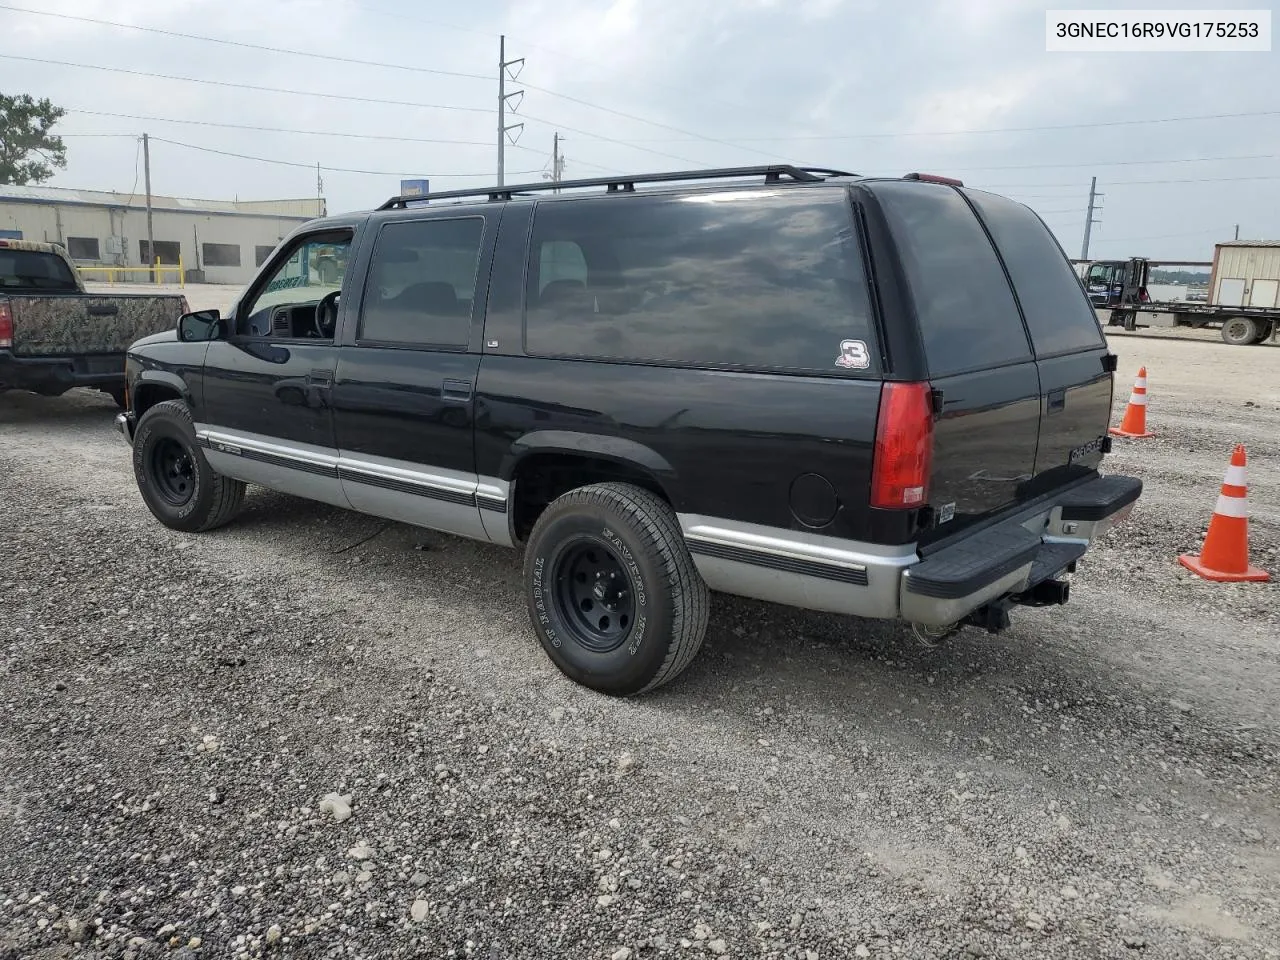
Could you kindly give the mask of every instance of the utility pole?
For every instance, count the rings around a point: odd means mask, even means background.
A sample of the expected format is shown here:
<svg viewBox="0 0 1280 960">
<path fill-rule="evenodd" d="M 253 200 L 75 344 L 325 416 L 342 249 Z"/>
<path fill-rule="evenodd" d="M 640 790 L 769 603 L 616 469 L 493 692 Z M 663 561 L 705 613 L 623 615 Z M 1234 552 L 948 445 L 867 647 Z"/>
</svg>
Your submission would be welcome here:
<svg viewBox="0 0 1280 960">
<path fill-rule="evenodd" d="M 144 178 L 146 198 L 146 213 L 149 267 L 154 268 L 157 259 L 154 246 L 153 227 L 152 199 L 149 154 L 149 136 L 145 132 L 142 137 L 144 161 Z M 153 268 L 152 273 L 153 283 L 158 283 L 158 276 Z"/>
<path fill-rule="evenodd" d="M 506 125 L 506 112 L 508 101 L 514 99 L 515 103 L 510 106 L 513 111 L 517 110 L 524 94 L 524 90 L 506 92 L 507 73 L 509 68 L 523 66 L 524 57 L 507 62 L 505 52 L 505 35 L 500 35 L 498 90 L 497 164 L 497 186 L 504 186 L 505 154 L 505 144 L 509 132 L 523 128 L 523 123 Z M 511 79 L 515 80 L 520 71 L 518 70 L 511 74 Z"/>
<path fill-rule="evenodd" d="M 316 168 L 317 172 L 317 179 L 316 183 L 317 195 L 320 216 L 327 216 L 327 211 L 323 199 L 323 192 L 324 186 L 321 171 L 320 162 L 317 162 Z"/>
<path fill-rule="evenodd" d="M 1081 259 L 1088 260 L 1090 239 L 1092 225 L 1101 222 L 1093 216 L 1097 212 L 1096 201 L 1105 195 L 1096 192 L 1097 179 L 1095 175 L 1091 180 L 1091 185 L 1089 194 L 1088 211 L 1084 231 Z"/>
<path fill-rule="evenodd" d="M 560 146 L 563 140 L 556 131 L 553 141 L 553 157 L 552 178 L 553 182 L 558 183 L 563 180 L 565 158 L 560 150 Z M 557 188 L 554 192 L 559 192 Z"/>
<path fill-rule="evenodd" d="M 1237 240 L 1239 239 L 1239 224 L 1235 225 L 1234 239 Z"/>
</svg>

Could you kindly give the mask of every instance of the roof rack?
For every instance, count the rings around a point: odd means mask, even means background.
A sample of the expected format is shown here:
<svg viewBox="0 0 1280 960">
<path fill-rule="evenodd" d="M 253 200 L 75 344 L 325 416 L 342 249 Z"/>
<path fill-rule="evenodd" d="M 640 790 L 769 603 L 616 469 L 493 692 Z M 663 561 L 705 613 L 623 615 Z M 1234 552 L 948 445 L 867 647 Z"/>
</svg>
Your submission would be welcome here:
<svg viewBox="0 0 1280 960">
<path fill-rule="evenodd" d="M 549 181 L 517 185 L 444 191 L 425 194 L 393 197 L 376 209 L 381 210 L 404 208 L 411 203 L 440 199 L 475 197 L 486 197 L 491 201 L 505 201 L 519 195 L 556 190 L 596 187 L 605 187 L 607 192 L 634 192 L 636 184 L 736 178 L 763 176 L 766 183 L 776 183 L 785 178 L 798 182 L 817 182 L 829 177 L 852 177 L 856 174 L 823 168 L 798 167 L 793 165 L 770 165 L 700 170 L 695 170 L 639 175 L 629 175 L 555 182 Z"/>
</svg>

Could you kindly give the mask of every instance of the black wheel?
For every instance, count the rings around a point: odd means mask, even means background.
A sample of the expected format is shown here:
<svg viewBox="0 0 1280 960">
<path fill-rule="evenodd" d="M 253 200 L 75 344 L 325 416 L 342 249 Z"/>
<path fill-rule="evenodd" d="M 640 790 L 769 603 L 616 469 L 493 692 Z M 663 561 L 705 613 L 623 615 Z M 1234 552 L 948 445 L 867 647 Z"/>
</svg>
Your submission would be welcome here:
<svg viewBox="0 0 1280 960">
<path fill-rule="evenodd" d="M 1251 317 L 1234 317 L 1224 321 L 1221 330 L 1221 336 L 1224 342 L 1233 345 L 1247 345 L 1255 342 L 1258 332 L 1257 325 Z"/>
<path fill-rule="evenodd" d="M 675 513 L 667 503 L 647 490 L 628 484 L 610 482 L 578 488 L 557 499 L 542 514 L 531 533 L 524 564 L 526 590 L 533 627 L 541 645 L 562 672 L 583 685 L 615 696 L 646 692 L 672 680 L 689 665 L 703 642 L 708 610 L 708 592 L 683 541 Z"/>
<path fill-rule="evenodd" d="M 190 532 L 210 530 L 228 523 L 241 508 L 246 484 L 214 473 L 197 444 L 190 411 L 182 401 L 165 401 L 150 408 L 142 417 L 135 432 L 133 447 L 133 463 L 136 481 L 144 501 L 155 517 L 170 528 Z"/>
<path fill-rule="evenodd" d="M 1259 330 L 1253 340 L 1253 344 L 1259 344 L 1264 342 L 1272 336 L 1272 327 L 1270 322 L 1257 323 Z"/>
</svg>

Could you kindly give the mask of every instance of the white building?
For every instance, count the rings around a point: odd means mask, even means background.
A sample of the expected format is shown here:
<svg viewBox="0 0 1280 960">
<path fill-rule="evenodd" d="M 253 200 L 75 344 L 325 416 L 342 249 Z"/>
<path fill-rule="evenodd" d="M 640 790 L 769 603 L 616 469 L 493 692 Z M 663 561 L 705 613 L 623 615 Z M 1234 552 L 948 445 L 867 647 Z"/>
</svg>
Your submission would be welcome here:
<svg viewBox="0 0 1280 960">
<path fill-rule="evenodd" d="M 181 265 L 190 279 L 213 283 L 242 284 L 250 280 L 280 240 L 303 222 L 324 214 L 324 199 L 249 201 L 214 201 L 152 196 L 154 250 L 162 265 Z M 147 249 L 146 203 L 143 195 L 31 186 L 0 185 L 0 237 L 61 243 L 80 267 L 149 265 L 154 259 Z M 106 280 L 106 273 L 87 270 L 84 275 L 87 280 Z M 161 278 L 170 283 L 178 278 L 175 273 L 165 272 Z M 128 277 L 134 281 L 147 279 L 143 273 Z"/>
</svg>

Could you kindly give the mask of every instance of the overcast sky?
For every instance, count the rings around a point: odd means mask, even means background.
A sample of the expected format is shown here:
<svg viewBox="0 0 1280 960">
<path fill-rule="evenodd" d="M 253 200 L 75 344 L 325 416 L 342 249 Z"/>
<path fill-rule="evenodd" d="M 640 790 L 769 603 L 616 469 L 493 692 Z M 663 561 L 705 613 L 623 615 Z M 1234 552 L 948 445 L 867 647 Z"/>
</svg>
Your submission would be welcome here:
<svg viewBox="0 0 1280 960">
<path fill-rule="evenodd" d="M 491 184 L 496 170 L 496 83 L 499 33 L 506 33 L 508 57 L 527 60 L 514 87 L 527 90 L 511 121 L 525 124 L 507 155 L 507 183 L 538 179 L 550 166 L 553 131 L 565 136 L 566 177 L 786 161 L 894 176 L 914 169 L 949 174 L 1027 202 L 1041 212 L 1071 256 L 1079 256 L 1090 176 L 1105 195 L 1090 254 L 1206 260 L 1239 223 L 1241 238 L 1280 239 L 1280 53 L 1046 54 L 1044 4 L 1019 0 L 525 0 L 446 3 L 435 0 L 0 0 L 0 91 L 49 97 L 70 111 L 58 128 L 67 138 L 70 162 L 53 186 L 139 191 L 137 134 L 150 133 L 155 193 L 218 199 L 315 196 L 318 160 L 331 213 L 371 206 L 397 192 L 401 176 L 431 178 L 433 188 Z M 414 68 L 357 65 L 76 21 L 72 15 L 200 36 Z M 408 104 L 394 105 L 280 93 L 17 60 L 14 56 Z M 416 142 L 232 129 L 214 123 L 441 142 Z M 1271 114 L 1145 123 L 1139 121 L 1267 111 Z M 1239 5 L 1165 2 L 1161 7 L 1220 8 Z M 260 158 L 244 159 L 197 151 L 191 146 Z"/>
</svg>

